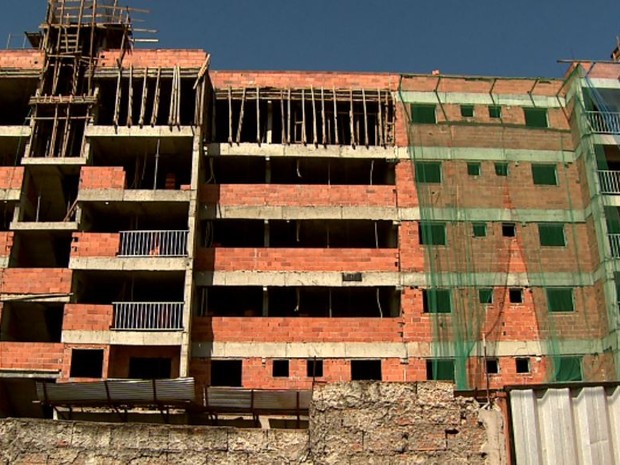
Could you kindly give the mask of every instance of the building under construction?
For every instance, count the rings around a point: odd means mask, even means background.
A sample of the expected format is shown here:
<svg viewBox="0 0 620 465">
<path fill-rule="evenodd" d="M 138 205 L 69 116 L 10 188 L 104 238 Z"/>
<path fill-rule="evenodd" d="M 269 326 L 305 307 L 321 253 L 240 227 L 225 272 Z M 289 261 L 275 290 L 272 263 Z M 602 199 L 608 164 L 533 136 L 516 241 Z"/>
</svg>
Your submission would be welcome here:
<svg viewBox="0 0 620 465">
<path fill-rule="evenodd" d="M 0 187 L 1 203 L 0 414 L 17 416 L 46 416 L 46 406 L 83 401 L 88 382 L 108 405 L 130 392 L 136 399 L 160 405 L 164 390 L 169 404 L 189 400 L 208 411 L 210 389 L 219 387 L 296 392 L 291 401 L 297 410 L 314 384 L 368 379 L 385 381 L 454 380 L 459 390 L 490 390 L 509 385 L 616 380 L 619 359 L 620 197 L 620 62 L 573 63 L 564 80 L 372 73 L 230 72 L 209 69 L 209 54 L 198 50 L 136 49 L 131 9 L 96 0 L 51 0 L 39 33 L 27 34 L 32 48 L 0 51 Z M 122 385 L 117 380 L 165 380 Z M 110 391 L 124 385 L 123 396 Z"/>
</svg>

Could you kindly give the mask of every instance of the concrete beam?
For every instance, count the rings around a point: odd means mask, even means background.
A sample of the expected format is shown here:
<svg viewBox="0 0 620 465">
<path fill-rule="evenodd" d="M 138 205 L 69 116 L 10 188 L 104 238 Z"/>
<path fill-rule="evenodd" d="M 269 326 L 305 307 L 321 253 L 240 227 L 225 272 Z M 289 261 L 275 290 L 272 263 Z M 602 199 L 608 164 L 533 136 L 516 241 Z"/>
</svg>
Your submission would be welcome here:
<svg viewBox="0 0 620 465">
<path fill-rule="evenodd" d="M 21 164 L 27 166 L 87 166 L 87 158 L 83 157 L 50 158 L 44 157 L 25 157 L 21 159 Z"/>
<path fill-rule="evenodd" d="M 182 341 L 182 331 L 63 331 L 62 336 L 62 342 L 68 344 L 90 344 L 113 345 L 142 346 L 168 346 L 181 345 Z"/>
<path fill-rule="evenodd" d="M 162 189 L 156 190 L 140 190 L 118 189 L 81 189 L 78 194 L 78 201 L 83 202 L 93 201 L 102 202 L 189 202 L 192 197 L 193 192 L 186 190 L 166 190 Z"/>
<path fill-rule="evenodd" d="M 196 272 L 195 280 L 196 286 L 274 286 L 278 287 L 301 286 L 358 287 L 382 286 L 395 287 L 426 287 L 430 285 L 428 273 L 424 272 L 412 273 L 368 272 L 361 273 L 363 281 L 357 282 L 344 282 L 342 278 L 343 273 L 337 272 L 273 272 L 251 271 Z M 440 283 L 451 283 L 453 287 L 469 287 L 465 283 L 474 283 L 478 287 L 536 287 L 573 285 L 574 286 L 590 286 L 594 284 L 593 275 L 586 273 L 490 273 L 435 273 L 432 282 L 436 285 Z"/>
<path fill-rule="evenodd" d="M 101 126 L 87 126 L 85 133 L 86 137 L 92 138 L 103 137 L 146 137 L 155 138 L 178 137 L 194 137 L 195 128 L 191 126 L 171 127 L 167 126 L 145 126 L 141 128 L 138 126 L 127 127 Z"/>
<path fill-rule="evenodd" d="M 193 342 L 192 347 L 192 358 L 255 358 L 259 357 L 270 358 L 328 358 L 361 359 L 392 358 L 406 359 L 410 357 L 432 358 L 435 352 L 433 343 L 406 343 L 390 342 L 354 343 L 350 342 L 324 343 L 283 342 L 279 343 L 251 342 Z M 558 347 L 551 351 L 542 341 L 513 341 L 487 342 L 487 353 L 497 357 L 544 356 L 549 355 L 577 355 L 599 352 L 603 345 L 596 341 L 578 340 L 558 341 Z M 442 349 L 442 356 L 454 356 L 454 344 L 446 343 Z M 474 344 L 469 356 L 484 353 L 481 341 Z"/>
<path fill-rule="evenodd" d="M 284 144 L 268 144 L 244 143 L 231 145 L 227 143 L 218 144 L 214 143 L 205 146 L 205 155 L 210 156 L 241 156 L 282 157 L 317 158 L 315 157 L 337 158 L 392 159 L 396 158 L 396 153 L 397 149 L 394 147 L 355 146 L 357 147 L 332 145 L 325 146 L 321 145 L 315 146 L 310 144 L 305 146 L 301 144 L 288 145 Z"/>
<path fill-rule="evenodd" d="M 14 231 L 78 231 L 78 222 L 33 222 L 13 221 L 10 225 L 10 229 Z"/>
<path fill-rule="evenodd" d="M 31 133 L 31 130 L 30 126 L 24 126 L 20 125 L 18 126 L 0 126 L 0 138 L 5 137 L 12 137 L 23 138 L 30 137 Z"/>
<path fill-rule="evenodd" d="M 118 271 L 185 271 L 190 265 L 191 259 L 187 257 L 164 257 L 155 256 L 151 257 L 71 257 L 69 264 L 69 268 L 79 270 L 95 270 Z"/>
<path fill-rule="evenodd" d="M 525 94 L 502 94 L 476 93 L 442 92 L 437 93 L 425 91 L 405 91 L 393 93 L 394 98 L 405 103 L 428 103 L 457 104 L 501 105 L 527 107 L 562 108 L 567 104 L 562 97 L 535 95 Z"/>
</svg>

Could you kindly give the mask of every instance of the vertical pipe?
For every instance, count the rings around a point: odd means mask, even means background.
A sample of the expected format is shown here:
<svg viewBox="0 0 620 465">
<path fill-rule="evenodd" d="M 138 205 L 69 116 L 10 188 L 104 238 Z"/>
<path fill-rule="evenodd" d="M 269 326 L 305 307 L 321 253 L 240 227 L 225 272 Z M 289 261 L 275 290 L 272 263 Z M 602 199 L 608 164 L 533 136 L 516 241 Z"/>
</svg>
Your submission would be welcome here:
<svg viewBox="0 0 620 465">
<path fill-rule="evenodd" d="M 159 165 L 160 151 L 160 144 L 161 140 L 159 139 L 158 138 L 157 144 L 157 148 L 155 160 L 154 177 L 153 191 L 157 189 L 157 181 Z"/>
</svg>

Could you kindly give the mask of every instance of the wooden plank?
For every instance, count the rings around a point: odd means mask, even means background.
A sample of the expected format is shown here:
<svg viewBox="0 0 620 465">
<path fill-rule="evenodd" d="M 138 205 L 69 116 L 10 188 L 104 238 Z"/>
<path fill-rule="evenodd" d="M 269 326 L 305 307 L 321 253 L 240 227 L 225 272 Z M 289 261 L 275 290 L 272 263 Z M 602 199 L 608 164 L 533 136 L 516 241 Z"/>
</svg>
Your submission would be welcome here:
<svg viewBox="0 0 620 465">
<path fill-rule="evenodd" d="M 303 88 L 302 90 L 302 142 L 305 146 L 306 144 L 306 121 L 305 102 L 305 92 Z"/>
<path fill-rule="evenodd" d="M 155 96 L 154 101 L 151 118 L 151 126 L 155 126 L 157 124 L 157 120 L 159 116 L 159 112 L 161 93 L 161 67 L 157 69 L 157 74 L 155 86 Z"/>
<path fill-rule="evenodd" d="M 337 107 L 336 90 L 334 86 L 333 92 L 333 96 L 334 116 L 334 122 L 335 144 L 339 145 L 338 121 L 338 111 Z"/>
<path fill-rule="evenodd" d="M 148 95 L 148 84 L 147 80 L 148 74 L 148 68 L 146 68 L 144 73 L 142 93 L 141 109 L 140 113 L 139 122 L 139 126 L 142 128 L 144 125 Z"/>
<path fill-rule="evenodd" d="M 233 142 L 233 126 L 232 128 L 233 122 L 232 113 L 233 109 L 232 104 L 232 90 L 230 86 L 228 88 L 228 113 L 229 119 L 228 117 L 229 122 L 228 127 L 228 141 L 231 146 Z"/>
<path fill-rule="evenodd" d="M 283 145 L 286 141 L 285 124 L 285 119 L 284 110 L 285 112 L 284 103 L 284 93 L 282 89 L 280 91 L 280 96 L 281 118 L 281 142 Z"/>
<path fill-rule="evenodd" d="M 121 84 L 122 80 L 122 68 L 118 68 L 117 84 L 115 100 L 115 108 L 113 122 L 116 127 L 118 128 L 120 115 L 121 99 L 122 88 Z"/>
<path fill-rule="evenodd" d="M 131 65 L 129 72 L 129 82 L 128 105 L 127 122 L 127 126 L 131 127 L 133 122 L 132 120 L 133 118 L 133 65 Z"/>
<path fill-rule="evenodd" d="M 325 108 L 324 89 L 325 88 L 321 87 L 321 111 L 322 133 L 322 143 L 323 145 L 327 145 L 327 140 L 325 114 Z"/>
<path fill-rule="evenodd" d="M 261 141 L 260 126 L 260 90 L 257 86 L 256 91 L 256 115 L 257 119 L 256 128 L 256 142 L 260 145 Z"/>
<path fill-rule="evenodd" d="M 177 99 L 176 116 L 175 121 L 177 126 L 181 127 L 181 111 L 182 95 L 182 91 L 181 70 L 179 65 L 176 69 L 177 71 Z"/>
<path fill-rule="evenodd" d="M 355 132 L 354 116 L 353 97 L 353 91 L 354 90 L 350 89 L 350 113 L 349 111 L 350 117 L 350 129 L 351 145 L 354 146 L 356 145 Z"/>
<path fill-rule="evenodd" d="M 316 105 L 314 88 L 315 87 L 311 86 L 311 95 L 312 105 L 313 127 L 313 143 L 316 147 L 318 144 L 317 123 Z"/>
<path fill-rule="evenodd" d="M 381 91 L 380 89 L 376 92 L 378 92 L 378 115 L 377 119 L 378 133 L 379 138 L 378 143 L 378 145 L 383 146 L 384 146 L 384 141 L 383 120 L 383 116 L 381 96 Z"/>
<path fill-rule="evenodd" d="M 236 137 L 236 143 L 239 144 L 240 142 L 243 123 L 245 106 L 246 94 L 246 88 L 243 88 L 243 93 L 242 97 L 240 114 L 239 119 Z"/>
<path fill-rule="evenodd" d="M 363 107 L 364 123 L 364 130 L 365 146 L 369 148 L 368 120 L 367 109 L 365 90 L 363 88 L 362 90 Z"/>
<path fill-rule="evenodd" d="M 290 145 L 291 141 L 291 90 L 292 89 L 288 88 L 287 109 L 287 144 Z"/>
</svg>

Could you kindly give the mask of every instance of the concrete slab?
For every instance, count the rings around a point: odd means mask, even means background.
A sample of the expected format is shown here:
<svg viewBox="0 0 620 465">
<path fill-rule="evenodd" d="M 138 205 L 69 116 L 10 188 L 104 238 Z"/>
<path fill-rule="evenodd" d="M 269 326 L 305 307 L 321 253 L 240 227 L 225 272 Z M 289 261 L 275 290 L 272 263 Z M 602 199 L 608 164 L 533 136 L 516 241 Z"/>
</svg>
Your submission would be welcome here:
<svg viewBox="0 0 620 465">
<path fill-rule="evenodd" d="M 93 201 L 104 202 L 108 201 L 113 202 L 189 202 L 193 195 L 192 191 L 186 190 L 140 190 L 118 189 L 81 189 L 78 194 L 78 201 L 83 202 Z"/>
<path fill-rule="evenodd" d="M 117 127 L 111 126 L 87 126 L 85 133 L 86 137 L 94 138 L 99 137 L 153 137 L 157 138 L 176 137 L 193 137 L 195 132 L 195 128 L 191 126 L 172 127 L 168 126 L 143 126 L 142 128 L 138 126 L 126 127 L 121 126 Z"/>
<path fill-rule="evenodd" d="M 186 257 L 157 257 L 71 257 L 69 264 L 69 268 L 79 270 L 99 270 L 122 271 L 182 271 L 191 268 L 191 259 Z"/>
<path fill-rule="evenodd" d="M 78 231 L 78 222 L 19 222 L 13 221 L 10 225 L 10 230 L 17 231 Z"/>
<path fill-rule="evenodd" d="M 62 342 L 69 344 L 91 344 L 114 345 L 141 346 L 168 346 L 181 345 L 182 341 L 183 331 L 63 331 L 62 336 Z"/>
</svg>

